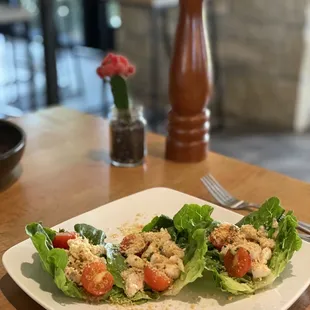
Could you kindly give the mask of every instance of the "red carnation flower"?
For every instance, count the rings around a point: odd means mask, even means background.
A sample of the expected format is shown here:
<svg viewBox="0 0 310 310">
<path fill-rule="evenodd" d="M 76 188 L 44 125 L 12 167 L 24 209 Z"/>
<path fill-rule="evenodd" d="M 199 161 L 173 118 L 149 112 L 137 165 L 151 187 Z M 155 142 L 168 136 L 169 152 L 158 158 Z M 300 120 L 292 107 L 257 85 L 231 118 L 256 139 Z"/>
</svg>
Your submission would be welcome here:
<svg viewBox="0 0 310 310">
<path fill-rule="evenodd" d="M 103 60 L 101 64 L 97 69 L 97 74 L 102 78 L 111 77 L 117 75 L 127 77 L 134 74 L 135 72 L 135 67 L 131 64 L 129 62 L 127 58 L 121 55 L 117 55 L 115 54 L 109 53 Z"/>
</svg>

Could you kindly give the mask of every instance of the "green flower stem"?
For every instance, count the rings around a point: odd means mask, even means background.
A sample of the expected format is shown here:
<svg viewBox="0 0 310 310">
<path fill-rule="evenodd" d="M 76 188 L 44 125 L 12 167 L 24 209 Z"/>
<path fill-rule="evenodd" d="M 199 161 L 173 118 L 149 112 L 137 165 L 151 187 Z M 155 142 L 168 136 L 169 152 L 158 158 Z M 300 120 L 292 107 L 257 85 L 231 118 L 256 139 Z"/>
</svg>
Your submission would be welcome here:
<svg viewBox="0 0 310 310">
<path fill-rule="evenodd" d="M 127 86 L 126 82 L 124 78 L 120 76 L 113 76 L 110 81 L 113 95 L 114 99 L 114 103 L 117 109 L 122 110 L 128 110 L 129 108 L 129 102 L 128 95 Z"/>
</svg>

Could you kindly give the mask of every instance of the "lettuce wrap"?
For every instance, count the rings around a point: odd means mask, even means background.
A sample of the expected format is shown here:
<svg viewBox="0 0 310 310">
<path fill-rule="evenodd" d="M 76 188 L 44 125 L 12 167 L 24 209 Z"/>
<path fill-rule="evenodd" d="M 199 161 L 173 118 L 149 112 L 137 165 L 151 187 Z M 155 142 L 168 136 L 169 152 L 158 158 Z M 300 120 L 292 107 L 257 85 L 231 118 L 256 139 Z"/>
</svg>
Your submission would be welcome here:
<svg viewBox="0 0 310 310">
<path fill-rule="evenodd" d="M 154 292 L 140 292 L 130 299 L 124 294 L 122 281 L 120 273 L 126 268 L 125 260 L 118 251 L 118 246 L 105 242 L 106 236 L 104 232 L 89 225 L 85 224 L 76 224 L 74 227 L 75 231 L 83 237 L 88 239 L 91 244 L 96 245 L 103 245 L 107 251 L 107 267 L 114 278 L 114 285 L 111 291 L 104 296 L 96 297 L 89 295 L 84 289 L 68 279 L 65 274 L 65 269 L 68 263 L 68 255 L 65 249 L 54 248 L 52 242 L 57 232 L 49 228 L 43 227 L 41 223 L 33 223 L 26 226 L 26 232 L 30 237 L 39 255 L 43 269 L 52 277 L 56 285 L 66 296 L 92 302 L 101 302 L 105 301 L 120 304 L 139 304 L 154 299 L 158 299 L 158 294 Z"/>
<path fill-rule="evenodd" d="M 121 254 L 119 245 L 105 242 L 106 236 L 103 231 L 86 224 L 76 224 L 73 229 L 83 238 L 87 238 L 90 244 L 104 246 L 106 252 L 105 256 L 108 271 L 113 275 L 114 281 L 114 285 L 111 291 L 104 296 L 96 297 L 92 296 L 74 282 L 69 280 L 66 276 L 65 269 L 68 263 L 68 254 L 66 250 L 53 247 L 53 240 L 58 232 L 44 226 L 40 223 L 32 223 L 26 226 L 26 232 L 30 237 L 40 257 L 43 269 L 52 277 L 57 287 L 66 295 L 73 298 L 97 302 L 102 302 L 104 301 L 117 304 L 138 304 L 157 299 L 162 295 L 176 295 L 181 291 L 183 287 L 201 277 L 205 269 L 206 265 L 205 257 L 207 250 L 206 228 L 212 223 L 211 214 L 213 210 L 210 206 L 185 205 L 172 219 L 165 216 L 155 217 L 152 222 L 145 226 L 143 230 L 145 232 L 158 231 L 162 228 L 166 228 L 172 238 L 181 248 L 185 249 L 184 264 L 184 270 L 179 277 L 167 291 L 160 293 L 155 292 L 147 287 L 142 291 L 137 292 L 134 296 L 130 298 L 126 296 L 124 282 L 121 274 L 128 268 L 125 257 Z"/>
<path fill-rule="evenodd" d="M 302 247 L 302 242 L 296 230 L 297 224 L 296 218 L 291 211 L 287 212 L 282 208 L 278 198 L 272 197 L 265 202 L 258 210 L 253 212 L 246 216 L 236 224 L 238 227 L 249 224 L 254 226 L 257 230 L 263 226 L 269 238 L 275 239 L 275 247 L 273 250 L 271 258 L 268 262 L 268 267 L 271 271 L 271 274 L 264 278 L 253 280 L 251 276 L 247 275 L 241 278 L 234 278 L 229 276 L 226 271 L 219 251 L 213 247 L 211 243 L 208 243 L 209 250 L 206 254 L 206 270 L 213 272 L 214 279 L 221 290 L 235 295 L 244 294 L 251 294 L 260 289 L 267 287 L 273 283 L 283 271 L 292 257 L 295 251 L 298 251 Z M 219 223 L 213 221 L 208 230 L 209 235 Z M 277 224 L 275 226 L 275 220 Z"/>
</svg>

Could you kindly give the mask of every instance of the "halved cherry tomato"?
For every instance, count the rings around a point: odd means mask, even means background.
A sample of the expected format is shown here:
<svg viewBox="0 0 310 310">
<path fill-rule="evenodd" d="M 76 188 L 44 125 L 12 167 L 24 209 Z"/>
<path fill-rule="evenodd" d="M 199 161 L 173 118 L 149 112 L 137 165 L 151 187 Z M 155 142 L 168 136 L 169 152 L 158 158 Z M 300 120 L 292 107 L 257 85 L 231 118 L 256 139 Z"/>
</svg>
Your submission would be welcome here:
<svg viewBox="0 0 310 310">
<path fill-rule="evenodd" d="M 86 266 L 83 270 L 81 281 L 83 286 L 86 291 L 92 295 L 97 296 L 105 295 L 107 293 L 112 289 L 114 283 L 114 279 L 111 273 L 107 270 L 106 265 L 102 262 L 93 262 Z"/>
<path fill-rule="evenodd" d="M 60 232 L 62 233 L 57 233 L 54 239 L 53 240 L 53 244 L 54 248 L 70 249 L 69 248 L 67 241 L 68 243 L 68 240 L 77 238 L 77 234 L 74 232 Z"/>
<path fill-rule="evenodd" d="M 169 287 L 172 282 L 172 281 L 166 274 L 159 270 L 155 268 L 149 267 L 151 266 L 146 266 L 144 269 L 144 281 L 149 287 L 155 291 L 159 292 L 164 291 Z"/>
<path fill-rule="evenodd" d="M 251 257 L 248 251 L 240 246 L 235 255 L 229 250 L 228 251 L 224 257 L 224 265 L 229 275 L 230 276 L 240 278 L 244 276 L 251 268 Z"/>
<path fill-rule="evenodd" d="M 225 244 L 226 244 L 226 240 L 217 238 L 217 239 L 214 238 L 212 234 L 210 236 L 210 241 L 214 247 L 220 251 Z"/>
<path fill-rule="evenodd" d="M 135 234 L 130 234 L 126 236 L 125 236 L 122 241 L 120 245 L 120 250 L 121 252 L 125 252 L 134 242 L 135 238 Z"/>
</svg>

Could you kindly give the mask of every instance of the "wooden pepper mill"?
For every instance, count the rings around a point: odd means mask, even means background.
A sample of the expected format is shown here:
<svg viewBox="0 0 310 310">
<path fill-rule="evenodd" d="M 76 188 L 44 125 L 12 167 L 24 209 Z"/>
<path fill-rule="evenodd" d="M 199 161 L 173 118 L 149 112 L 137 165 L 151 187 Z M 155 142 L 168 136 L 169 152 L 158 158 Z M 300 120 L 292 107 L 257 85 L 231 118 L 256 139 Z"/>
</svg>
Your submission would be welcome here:
<svg viewBox="0 0 310 310">
<path fill-rule="evenodd" d="M 198 162 L 206 159 L 208 147 L 210 122 L 209 124 L 210 111 L 206 108 L 211 96 L 212 80 L 212 70 L 207 36 L 204 17 L 204 0 L 180 0 L 180 11 L 173 57 L 170 70 L 170 74 L 169 95 L 172 108 L 169 114 L 168 135 L 166 143 L 166 159 L 180 162 Z"/>
</svg>

